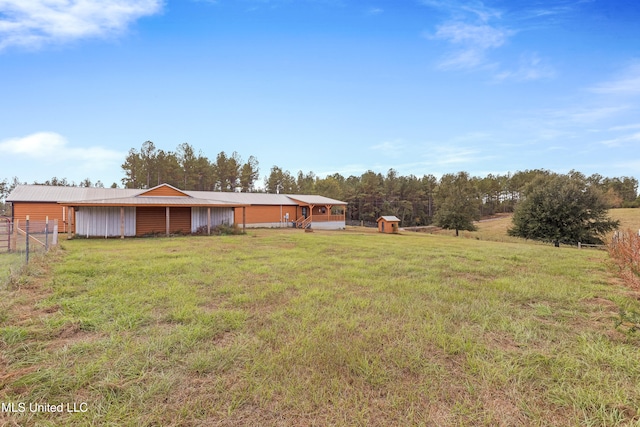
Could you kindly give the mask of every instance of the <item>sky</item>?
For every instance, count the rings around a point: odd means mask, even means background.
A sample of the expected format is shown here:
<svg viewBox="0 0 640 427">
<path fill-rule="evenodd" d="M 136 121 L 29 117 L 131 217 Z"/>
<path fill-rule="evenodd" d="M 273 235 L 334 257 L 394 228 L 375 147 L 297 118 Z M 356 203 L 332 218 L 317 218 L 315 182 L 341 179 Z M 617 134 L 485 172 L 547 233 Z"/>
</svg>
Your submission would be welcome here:
<svg viewBox="0 0 640 427">
<path fill-rule="evenodd" d="M 0 0 L 0 179 L 17 177 L 23 182 L 44 181 L 53 177 L 121 184 L 124 175 L 121 166 L 128 151 L 148 140 L 168 152 L 186 141 L 213 161 L 220 151 L 258 158 L 262 180 L 275 165 L 294 174 L 311 171 L 321 177 L 335 173 L 358 176 L 369 170 L 385 174 L 391 167 L 402 175 L 444 174 L 466 171 L 475 177 L 541 168 L 561 173 L 572 170 L 611 177 L 640 176 L 640 4 L 637 0 L 166 0 Z"/>
</svg>

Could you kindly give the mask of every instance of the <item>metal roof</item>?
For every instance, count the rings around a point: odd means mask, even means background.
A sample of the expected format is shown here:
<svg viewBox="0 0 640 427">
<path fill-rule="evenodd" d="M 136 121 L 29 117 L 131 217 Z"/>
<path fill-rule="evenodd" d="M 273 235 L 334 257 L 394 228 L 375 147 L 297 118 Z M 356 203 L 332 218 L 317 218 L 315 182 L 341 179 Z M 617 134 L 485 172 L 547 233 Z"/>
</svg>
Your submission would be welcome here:
<svg viewBox="0 0 640 427">
<path fill-rule="evenodd" d="M 288 195 L 288 197 L 303 204 L 314 205 L 346 205 L 347 203 L 345 202 L 318 195 Z"/>
<path fill-rule="evenodd" d="M 398 222 L 401 220 L 395 216 L 382 216 L 376 221 L 384 220 L 390 222 Z"/>
<path fill-rule="evenodd" d="M 316 195 L 295 195 L 260 193 L 211 192 L 207 191 L 180 191 L 192 197 L 188 198 L 159 196 L 136 196 L 146 192 L 151 189 L 132 189 L 69 187 L 34 185 L 18 185 L 7 198 L 7 202 L 57 202 L 65 204 L 79 204 L 122 205 L 155 205 L 166 203 L 174 205 L 206 206 L 221 205 L 274 205 L 293 206 L 301 204 L 316 205 L 345 205 L 348 203 Z M 152 199 L 147 202 L 141 199 Z"/>
<path fill-rule="evenodd" d="M 77 206 L 94 206 L 98 205 L 103 206 L 186 206 L 223 207 L 230 207 L 247 206 L 242 204 L 227 202 L 216 200 L 211 200 L 196 198 L 161 196 L 144 196 L 138 197 L 115 198 L 60 202 L 62 205 Z"/>
<path fill-rule="evenodd" d="M 131 197 L 145 190 L 133 189 L 95 188 L 77 187 L 49 186 L 43 185 L 18 185 L 10 194 L 7 198 L 7 202 L 65 202 L 79 200 L 87 200 L 112 198 Z"/>
<path fill-rule="evenodd" d="M 195 198 L 205 198 L 219 200 L 232 203 L 238 203 L 250 205 L 290 205 L 294 206 L 298 204 L 285 195 L 281 194 L 257 193 L 216 192 L 196 191 L 185 191 L 185 193 Z"/>
</svg>

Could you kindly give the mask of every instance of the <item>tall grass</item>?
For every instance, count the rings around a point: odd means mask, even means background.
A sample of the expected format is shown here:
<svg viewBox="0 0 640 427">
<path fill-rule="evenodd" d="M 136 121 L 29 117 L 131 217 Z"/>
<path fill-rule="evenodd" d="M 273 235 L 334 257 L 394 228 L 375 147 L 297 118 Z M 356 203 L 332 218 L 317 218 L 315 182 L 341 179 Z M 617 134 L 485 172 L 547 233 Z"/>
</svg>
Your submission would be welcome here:
<svg viewBox="0 0 640 427">
<path fill-rule="evenodd" d="M 21 290 L 2 291 L 0 307 L 0 358 L 4 368 L 0 376 L 0 402 L 88 403 L 88 412 L 0 414 L 9 425 L 326 425 L 629 425 L 637 422 L 640 411 L 640 340 L 613 328 L 619 306 L 639 307 L 635 297 L 618 285 L 606 264 L 607 253 L 516 243 L 500 243 L 413 233 L 386 235 L 353 231 L 303 233 L 296 230 L 261 230 L 242 236 L 115 240 L 80 240 L 68 242 L 48 274 L 46 264 Z"/>
<path fill-rule="evenodd" d="M 609 253 L 612 259 L 619 267 L 623 277 L 627 283 L 640 289 L 640 235 L 630 230 L 616 232 L 612 235 L 608 244 Z"/>
</svg>

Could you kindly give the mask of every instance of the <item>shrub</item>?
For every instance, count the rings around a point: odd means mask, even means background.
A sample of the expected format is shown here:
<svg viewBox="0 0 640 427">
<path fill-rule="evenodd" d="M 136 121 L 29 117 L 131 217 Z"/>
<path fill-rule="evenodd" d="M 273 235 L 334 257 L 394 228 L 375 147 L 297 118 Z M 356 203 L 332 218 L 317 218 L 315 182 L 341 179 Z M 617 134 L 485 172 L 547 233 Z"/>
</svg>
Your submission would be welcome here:
<svg viewBox="0 0 640 427">
<path fill-rule="evenodd" d="M 217 235 L 238 235 L 243 234 L 243 232 L 241 228 L 236 224 L 231 225 L 225 224 L 220 224 L 212 229 L 212 234 Z"/>
<path fill-rule="evenodd" d="M 608 245 L 608 250 L 612 259 L 620 268 L 622 277 L 627 283 L 635 287 L 640 287 L 640 236 L 630 230 L 625 231 L 618 231 L 613 234 Z"/>
</svg>

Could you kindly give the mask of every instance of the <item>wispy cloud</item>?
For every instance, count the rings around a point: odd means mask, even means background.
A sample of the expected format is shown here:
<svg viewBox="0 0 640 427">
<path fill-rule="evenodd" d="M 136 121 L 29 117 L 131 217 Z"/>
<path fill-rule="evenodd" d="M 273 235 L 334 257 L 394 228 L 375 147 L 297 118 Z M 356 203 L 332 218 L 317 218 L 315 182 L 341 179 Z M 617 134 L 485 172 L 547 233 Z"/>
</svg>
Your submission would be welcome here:
<svg viewBox="0 0 640 427">
<path fill-rule="evenodd" d="M 429 38 L 444 40 L 455 46 L 455 50 L 440 62 L 439 67 L 443 69 L 465 69 L 474 68 L 487 64 L 487 52 L 503 45 L 512 34 L 513 31 L 486 24 L 472 24 L 460 21 L 451 21 L 438 26 L 434 35 Z"/>
<path fill-rule="evenodd" d="M 375 145 L 371 146 L 371 150 L 381 152 L 388 156 L 393 157 L 398 157 L 400 152 L 404 151 L 404 144 L 401 139 L 397 139 L 392 141 L 385 141 Z"/>
<path fill-rule="evenodd" d="M 568 110 L 562 113 L 559 113 L 559 118 L 566 119 L 579 124 L 587 124 L 607 119 L 613 118 L 630 109 L 632 107 L 625 105 L 620 105 L 618 106 L 597 106 L 590 108 L 587 107 L 573 110 Z"/>
<path fill-rule="evenodd" d="M 600 143 L 606 146 L 611 147 L 620 147 L 624 145 L 640 143 L 640 132 L 629 135 L 627 135 L 616 138 L 611 139 L 602 141 Z"/>
<path fill-rule="evenodd" d="M 517 34 L 535 28 L 539 29 L 541 25 L 549 25 L 546 18 L 550 16 L 567 16 L 582 4 L 593 0 L 559 0 L 554 6 L 542 8 L 536 5 L 515 10 L 509 10 L 507 1 L 503 10 L 487 6 L 484 1 L 472 0 L 420 0 L 420 4 L 437 9 L 449 16 L 431 31 L 424 34 L 427 38 L 434 40 L 443 40 L 449 44 L 451 50 L 437 64 L 439 69 L 450 70 L 454 69 L 465 70 L 491 70 L 495 81 L 530 81 L 556 77 L 556 69 L 538 53 L 521 53 L 519 59 L 511 58 L 496 60 L 494 53 L 509 44 Z"/>
<path fill-rule="evenodd" d="M 162 0 L 104 0 L 100 1 L 90 0 L 0 0 L 0 50 L 13 46 L 36 48 L 49 43 L 62 43 L 89 37 L 102 37 L 121 33 L 133 22 L 141 17 L 156 14 L 162 9 Z"/>
<path fill-rule="evenodd" d="M 500 10 L 486 6 L 482 1 L 472 0 L 473 1 L 463 0 L 458 1 L 454 0 L 421 0 L 420 3 L 427 6 L 446 11 L 455 16 L 457 16 L 469 14 L 483 22 L 486 22 L 492 19 L 501 17 L 503 13 Z"/>
<path fill-rule="evenodd" d="M 554 67 L 539 57 L 538 53 L 532 53 L 530 54 L 523 54 L 521 56 L 518 68 L 513 70 L 505 70 L 498 73 L 495 77 L 496 80 L 501 81 L 507 80 L 522 81 L 526 81 L 537 80 L 554 77 L 556 73 Z"/>
<path fill-rule="evenodd" d="M 367 10 L 367 14 L 370 15 L 379 15 L 383 13 L 385 11 L 381 8 L 377 7 L 372 7 Z"/>
<path fill-rule="evenodd" d="M 620 131 L 636 129 L 640 129 L 640 123 L 636 123 L 636 124 L 623 125 L 611 127 L 609 130 L 612 131 Z"/>
<path fill-rule="evenodd" d="M 609 81 L 601 83 L 590 88 L 590 91 L 595 93 L 602 94 L 625 95 L 633 95 L 640 94 L 640 63 L 635 63 L 624 70 L 615 78 Z"/>
</svg>

